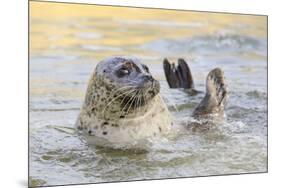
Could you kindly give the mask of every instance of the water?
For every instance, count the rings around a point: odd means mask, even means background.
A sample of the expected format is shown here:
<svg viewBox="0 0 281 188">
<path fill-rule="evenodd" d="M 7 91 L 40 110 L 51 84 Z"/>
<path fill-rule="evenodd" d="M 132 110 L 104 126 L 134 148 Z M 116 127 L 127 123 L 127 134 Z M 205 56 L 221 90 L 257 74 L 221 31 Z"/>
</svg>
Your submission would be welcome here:
<svg viewBox="0 0 281 188">
<path fill-rule="evenodd" d="M 29 132 L 30 136 L 29 154 L 30 168 L 30 184 L 34 186 L 39 185 L 50 185 L 133 180 L 184 177 L 259 172 L 267 172 L 267 56 L 266 21 L 265 17 L 251 16 L 225 15 L 200 13 L 153 10 L 131 9 L 74 5 L 67 5 L 51 3 L 31 3 L 30 32 L 30 88 L 29 92 L 30 116 Z M 171 137 L 160 139 L 149 147 L 148 151 L 125 150 L 116 150 L 91 146 L 75 131 L 74 124 L 83 101 L 88 79 L 98 61 L 110 55 L 129 55 L 138 57 L 149 66 L 152 73 L 161 82 L 161 93 L 171 112 L 178 122 L 186 122 L 195 107 L 204 95 L 189 96 L 181 90 L 168 88 L 162 68 L 162 61 L 165 56 L 175 61 L 179 57 L 184 57 L 190 65 L 195 81 L 195 87 L 200 91 L 205 91 L 205 77 L 212 68 L 220 67 L 224 70 L 229 90 L 229 99 L 226 108 L 226 121 L 221 125 L 206 132 L 183 131 L 176 137 Z"/>
</svg>

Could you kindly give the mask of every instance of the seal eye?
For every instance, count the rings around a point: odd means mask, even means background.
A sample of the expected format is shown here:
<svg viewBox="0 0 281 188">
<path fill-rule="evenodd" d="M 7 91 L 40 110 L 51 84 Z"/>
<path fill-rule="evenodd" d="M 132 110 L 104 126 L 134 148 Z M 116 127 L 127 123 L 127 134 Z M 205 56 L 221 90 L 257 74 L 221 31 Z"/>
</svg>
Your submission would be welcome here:
<svg viewBox="0 0 281 188">
<path fill-rule="evenodd" d="M 130 73 L 130 71 L 125 67 L 121 67 L 123 68 L 119 69 L 117 75 L 121 77 L 127 75 L 131 74 Z"/>
</svg>

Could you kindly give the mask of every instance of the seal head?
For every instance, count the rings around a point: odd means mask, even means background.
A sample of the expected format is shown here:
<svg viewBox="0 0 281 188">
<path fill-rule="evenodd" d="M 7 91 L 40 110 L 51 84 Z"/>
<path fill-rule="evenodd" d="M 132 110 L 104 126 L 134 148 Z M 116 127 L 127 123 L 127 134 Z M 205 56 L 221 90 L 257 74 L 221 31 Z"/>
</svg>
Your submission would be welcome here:
<svg viewBox="0 0 281 188">
<path fill-rule="evenodd" d="M 138 59 L 133 58 L 116 57 L 112 58 L 108 58 L 102 61 L 98 64 L 89 84 L 86 96 L 86 106 L 93 106 L 92 111 L 96 115 L 106 119 L 118 119 L 127 116 L 133 117 L 135 115 L 139 115 L 141 114 L 136 114 L 132 111 L 149 103 L 160 91 L 160 85 L 158 81 L 153 78 L 147 66 L 141 63 Z"/>
<path fill-rule="evenodd" d="M 129 141 L 128 136 L 133 139 L 156 135 L 163 132 L 169 128 L 171 124 L 170 116 L 166 106 L 161 98 L 159 94 L 160 89 L 160 85 L 158 81 L 154 79 L 150 72 L 148 67 L 135 58 L 123 57 L 111 57 L 103 60 L 97 65 L 93 74 L 90 79 L 88 86 L 84 103 L 76 123 L 79 129 L 84 130 L 90 134 L 99 137 L 105 137 L 110 140 L 116 142 L 116 140 L 124 140 Z"/>
<path fill-rule="evenodd" d="M 97 67 L 96 72 L 97 77 L 99 77 L 106 90 L 110 93 L 116 91 L 114 95 L 120 95 L 126 91 L 132 91 L 125 95 L 125 94 L 119 97 L 119 101 L 122 101 L 121 106 L 125 107 L 124 106 L 128 100 L 134 96 L 137 96 L 139 100 L 139 105 L 144 105 L 144 103 L 149 101 L 158 94 L 160 89 L 160 85 L 158 81 L 154 79 L 149 71 L 149 69 L 146 65 L 142 64 L 139 60 L 135 58 L 130 58 L 116 57 L 114 58 L 109 58 L 101 61 Z M 134 100 L 132 105 L 136 105 L 136 100 Z"/>
</svg>

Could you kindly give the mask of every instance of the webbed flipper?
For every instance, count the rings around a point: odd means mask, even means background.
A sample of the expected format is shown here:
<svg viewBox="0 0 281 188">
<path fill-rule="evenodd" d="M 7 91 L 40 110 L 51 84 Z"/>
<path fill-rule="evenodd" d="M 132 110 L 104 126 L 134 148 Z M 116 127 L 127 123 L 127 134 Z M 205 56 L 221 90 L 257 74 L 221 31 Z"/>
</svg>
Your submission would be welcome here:
<svg viewBox="0 0 281 188">
<path fill-rule="evenodd" d="M 172 64 L 168 61 L 169 60 L 165 58 L 163 62 L 163 66 L 166 78 L 167 81 L 170 88 L 178 88 L 180 87 L 180 83 L 178 73 L 175 67 L 175 65 L 173 62 Z"/>
<path fill-rule="evenodd" d="M 219 68 L 216 68 L 209 72 L 209 73 L 206 79 L 206 92 L 205 96 L 200 103 L 196 108 L 192 115 L 195 117 L 200 117 L 212 114 L 219 114 L 219 115 L 223 114 L 226 101 L 227 97 L 227 88 L 225 82 L 224 75 L 223 71 Z"/>
</svg>

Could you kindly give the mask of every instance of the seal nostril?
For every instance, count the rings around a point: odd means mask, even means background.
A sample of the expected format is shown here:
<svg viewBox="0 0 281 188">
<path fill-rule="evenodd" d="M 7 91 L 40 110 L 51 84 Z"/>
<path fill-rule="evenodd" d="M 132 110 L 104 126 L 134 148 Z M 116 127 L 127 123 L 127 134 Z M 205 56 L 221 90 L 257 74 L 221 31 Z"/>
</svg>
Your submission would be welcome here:
<svg viewBox="0 0 281 188">
<path fill-rule="evenodd" d="M 146 81 L 153 81 L 154 80 L 152 76 L 150 75 L 145 75 L 143 76 Z"/>
</svg>

